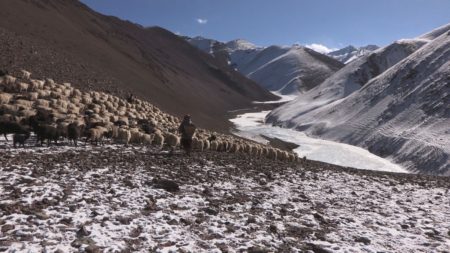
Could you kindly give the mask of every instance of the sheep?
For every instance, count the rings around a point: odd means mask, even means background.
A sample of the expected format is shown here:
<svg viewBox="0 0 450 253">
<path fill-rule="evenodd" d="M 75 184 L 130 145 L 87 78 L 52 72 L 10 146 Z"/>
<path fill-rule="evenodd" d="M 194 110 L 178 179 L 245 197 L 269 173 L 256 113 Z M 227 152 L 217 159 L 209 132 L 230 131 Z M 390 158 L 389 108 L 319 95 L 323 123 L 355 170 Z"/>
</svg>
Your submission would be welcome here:
<svg viewBox="0 0 450 253">
<path fill-rule="evenodd" d="M 38 138 L 36 140 L 38 144 L 40 140 L 41 145 L 43 145 L 44 141 L 47 140 L 47 146 L 50 146 L 51 141 L 53 140 L 56 145 L 59 138 L 59 132 L 55 125 L 49 125 L 41 122 L 37 122 L 37 123 L 32 124 L 33 130 Z"/>
<path fill-rule="evenodd" d="M 31 76 L 31 73 L 25 70 L 21 70 L 22 79 L 27 80 L 29 80 Z"/>
<path fill-rule="evenodd" d="M 47 78 L 44 83 L 44 87 L 54 88 L 55 86 L 55 81 L 53 79 Z"/>
<path fill-rule="evenodd" d="M 260 152 L 260 150 L 257 146 L 253 145 L 252 145 L 250 150 L 250 154 L 251 156 L 255 156 L 255 157 L 259 156 Z"/>
<path fill-rule="evenodd" d="M 277 159 L 277 151 L 273 148 L 269 148 L 268 151 L 267 157 L 270 159 L 275 160 Z"/>
<path fill-rule="evenodd" d="M 32 116 L 36 115 L 36 111 L 34 110 L 29 110 L 25 109 L 23 110 L 19 110 L 17 114 L 17 116 L 24 117 L 24 118 L 28 118 Z"/>
<path fill-rule="evenodd" d="M 17 148 L 17 143 L 19 143 L 19 148 L 20 146 L 25 147 L 25 141 L 30 138 L 30 133 L 31 132 L 27 131 L 24 133 L 15 133 L 13 136 L 13 144 L 14 148 Z"/>
<path fill-rule="evenodd" d="M 73 97 L 75 97 L 79 98 L 83 95 L 81 91 L 78 89 L 73 89 L 71 95 Z"/>
<path fill-rule="evenodd" d="M 32 108 L 34 104 L 34 101 L 25 100 L 21 99 L 19 99 L 15 101 L 15 104 L 21 106 L 28 108 Z"/>
<path fill-rule="evenodd" d="M 57 128 L 59 132 L 59 134 L 61 137 L 68 138 L 68 127 L 69 123 L 67 122 L 62 121 L 57 124 Z"/>
<path fill-rule="evenodd" d="M 192 138 L 192 148 L 195 150 L 203 151 L 204 147 L 203 145 L 203 141 L 197 138 L 197 137 L 193 137 L 195 138 Z"/>
<path fill-rule="evenodd" d="M 99 141 L 102 146 L 104 144 L 103 141 L 104 134 L 108 132 L 109 131 L 105 128 L 101 126 L 96 126 L 98 127 L 88 129 L 87 133 L 87 137 L 85 140 L 85 145 L 89 139 L 92 142 L 90 143 L 95 142 L 97 146 Z"/>
<path fill-rule="evenodd" d="M 142 139 L 142 143 L 145 145 L 151 145 L 153 142 L 155 135 L 153 134 L 143 134 Z"/>
<path fill-rule="evenodd" d="M 241 147 L 238 143 L 234 142 L 236 143 L 232 143 L 231 148 L 230 146 L 229 152 L 234 153 L 238 153 L 240 151 Z"/>
<path fill-rule="evenodd" d="M 27 132 L 27 130 L 22 126 L 18 123 L 14 121 L 0 121 L 0 135 L 3 134 L 5 138 L 6 141 L 8 141 L 7 136 L 7 134 L 23 134 Z"/>
<path fill-rule="evenodd" d="M 14 91 L 14 87 L 13 86 L 16 82 L 17 79 L 14 77 L 9 75 L 5 75 L 3 78 L 2 83 L 5 87 L 6 88 L 8 89 L 6 90 Z"/>
<path fill-rule="evenodd" d="M 26 92 L 28 90 L 29 84 L 27 83 L 22 82 L 18 82 L 17 84 L 16 82 L 15 89 L 18 92 Z"/>
<path fill-rule="evenodd" d="M 80 137 L 81 139 L 81 136 L 84 130 L 84 125 L 80 124 L 77 122 L 71 122 L 67 127 L 67 137 L 70 143 L 72 141 L 74 144 L 74 146 L 77 146 L 77 142 Z"/>
<path fill-rule="evenodd" d="M 164 138 L 163 134 L 159 131 L 155 131 L 154 136 L 154 142 L 153 140 L 154 145 L 155 145 L 160 148 L 162 148 L 162 147 L 164 143 Z"/>
<path fill-rule="evenodd" d="M 28 100 L 33 101 L 34 101 L 38 100 L 39 96 L 39 93 L 37 92 L 31 92 L 29 93 L 28 94 Z"/>
<path fill-rule="evenodd" d="M 139 133 L 139 129 L 135 128 L 131 128 L 133 129 L 130 129 L 131 136 L 130 143 L 134 143 L 139 144 L 142 142 L 142 136 L 140 132 Z"/>
<path fill-rule="evenodd" d="M 209 150 L 210 148 L 210 142 L 208 140 L 204 139 L 203 140 L 203 149 L 205 150 Z"/>
<path fill-rule="evenodd" d="M 51 93 L 51 91 L 47 90 L 38 90 L 37 93 L 38 91 L 38 95 L 40 99 L 45 99 L 49 97 L 50 97 Z"/>
<path fill-rule="evenodd" d="M 289 153 L 289 161 L 291 162 L 295 162 L 297 159 L 295 154 L 293 153 Z"/>
<path fill-rule="evenodd" d="M 0 107 L 0 114 L 10 114 L 14 115 L 19 111 L 20 107 L 16 105 L 6 104 L 2 104 Z"/>
<path fill-rule="evenodd" d="M 11 94 L 7 93 L 0 93 L 0 104 L 8 104 L 12 98 L 13 96 Z"/>
<path fill-rule="evenodd" d="M 177 146 L 180 146 L 180 137 L 174 134 L 170 133 L 165 133 L 164 138 L 165 142 L 169 147 L 171 152 L 173 152 Z"/>
<path fill-rule="evenodd" d="M 30 91 L 34 91 L 43 89 L 44 85 L 44 81 L 40 80 L 31 79 L 29 85 L 29 89 Z"/>
<path fill-rule="evenodd" d="M 210 141 L 210 150 L 217 151 L 218 149 L 219 144 L 218 141 L 214 140 L 212 141 Z"/>
<path fill-rule="evenodd" d="M 130 141 L 131 137 L 131 134 L 129 130 L 124 128 L 119 128 L 117 134 L 116 142 L 123 143 L 123 144 L 128 145 Z"/>
</svg>

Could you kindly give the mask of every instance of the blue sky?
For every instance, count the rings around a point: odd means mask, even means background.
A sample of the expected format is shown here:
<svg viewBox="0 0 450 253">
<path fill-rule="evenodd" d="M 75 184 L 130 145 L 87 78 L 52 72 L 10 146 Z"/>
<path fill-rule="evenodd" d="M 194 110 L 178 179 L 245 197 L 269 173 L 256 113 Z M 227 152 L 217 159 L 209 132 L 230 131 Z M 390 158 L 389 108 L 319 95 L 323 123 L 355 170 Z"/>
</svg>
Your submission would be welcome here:
<svg viewBox="0 0 450 253">
<path fill-rule="evenodd" d="M 189 36 L 195 36 L 199 35 L 223 41 L 239 38 L 248 40 L 258 45 L 265 46 L 274 44 L 281 45 L 290 45 L 296 43 L 305 45 L 314 43 L 324 45 L 329 48 L 340 48 L 350 44 L 357 46 L 371 44 L 386 45 L 397 39 L 414 37 L 440 26 L 450 22 L 450 0 L 93 0 L 80 0 L 95 10 L 108 15 L 113 15 L 146 26 L 160 26 L 173 32 Z"/>
</svg>

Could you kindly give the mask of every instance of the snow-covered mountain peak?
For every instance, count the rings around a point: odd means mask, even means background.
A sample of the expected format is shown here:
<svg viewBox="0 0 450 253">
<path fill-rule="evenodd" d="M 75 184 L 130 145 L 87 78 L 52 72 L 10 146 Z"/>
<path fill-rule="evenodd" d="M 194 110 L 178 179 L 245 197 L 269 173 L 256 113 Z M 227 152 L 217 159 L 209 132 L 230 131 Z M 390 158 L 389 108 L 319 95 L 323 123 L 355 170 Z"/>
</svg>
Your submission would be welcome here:
<svg viewBox="0 0 450 253">
<path fill-rule="evenodd" d="M 374 51 L 378 49 L 379 47 L 375 45 L 369 45 L 357 48 L 353 45 L 349 45 L 349 46 L 343 48 L 332 52 L 328 53 L 328 55 L 346 64 L 347 64 L 365 55 L 367 55 Z"/>
<path fill-rule="evenodd" d="M 261 48 L 250 42 L 246 40 L 242 39 L 235 39 L 237 40 L 232 40 L 226 43 L 225 44 L 228 49 L 232 51 L 241 50 L 250 50 L 254 49 Z"/>
</svg>

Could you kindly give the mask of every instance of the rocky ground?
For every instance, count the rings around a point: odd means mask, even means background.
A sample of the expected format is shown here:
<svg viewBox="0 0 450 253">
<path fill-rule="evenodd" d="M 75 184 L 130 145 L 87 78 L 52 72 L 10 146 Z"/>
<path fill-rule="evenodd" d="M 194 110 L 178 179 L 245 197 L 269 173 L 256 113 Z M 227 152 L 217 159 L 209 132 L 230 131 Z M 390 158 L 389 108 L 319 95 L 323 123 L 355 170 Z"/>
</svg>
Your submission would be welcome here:
<svg viewBox="0 0 450 253">
<path fill-rule="evenodd" d="M 212 152 L 195 153 L 190 158 L 178 154 L 171 156 L 146 148 L 108 145 L 104 147 L 63 147 L 10 149 L 2 147 L 0 160 L 0 251 L 9 252 L 307 252 L 450 252 L 450 183 L 448 178 L 364 171 L 345 168 L 309 161 L 298 164 L 277 162 L 231 154 Z"/>
</svg>

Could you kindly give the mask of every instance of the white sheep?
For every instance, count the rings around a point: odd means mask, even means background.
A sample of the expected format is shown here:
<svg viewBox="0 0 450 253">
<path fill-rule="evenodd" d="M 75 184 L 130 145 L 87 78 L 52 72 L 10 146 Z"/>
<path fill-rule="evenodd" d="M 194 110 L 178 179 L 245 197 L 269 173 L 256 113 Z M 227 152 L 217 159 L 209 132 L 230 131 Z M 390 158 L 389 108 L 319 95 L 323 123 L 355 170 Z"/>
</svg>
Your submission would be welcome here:
<svg viewBox="0 0 450 253">
<path fill-rule="evenodd" d="M 22 79 L 27 80 L 29 80 L 31 76 L 31 73 L 25 70 L 21 70 Z"/>
<path fill-rule="evenodd" d="M 9 86 L 14 85 L 17 79 L 14 77 L 9 75 L 5 75 L 2 82 L 3 84 L 8 86 L 9 84 Z"/>
<path fill-rule="evenodd" d="M 275 160 L 277 159 L 277 151 L 273 148 L 269 148 L 268 151 L 267 157 L 270 159 Z"/>
<path fill-rule="evenodd" d="M 229 152 L 234 153 L 238 153 L 240 151 L 241 147 L 238 143 L 234 142 L 233 144 L 232 142 L 231 148 L 230 146 Z"/>
<path fill-rule="evenodd" d="M 28 99 L 32 101 L 34 101 L 38 100 L 39 96 L 39 93 L 37 92 L 29 92 L 28 95 Z"/>
<path fill-rule="evenodd" d="M 131 139 L 131 132 L 127 129 L 123 128 L 119 128 L 117 131 L 117 137 L 116 141 L 123 144 L 128 145 Z"/>
<path fill-rule="evenodd" d="M 16 82 L 15 88 L 17 92 L 26 92 L 28 90 L 29 84 L 27 83 L 22 82 L 18 82 L 17 84 Z"/>
<path fill-rule="evenodd" d="M 97 127 L 89 129 L 88 132 L 88 139 L 87 137 L 86 142 L 89 140 L 96 142 L 97 145 L 99 141 L 103 146 L 103 140 L 104 134 L 108 131 L 106 128 L 99 126 L 97 126 Z"/>
<path fill-rule="evenodd" d="M 34 104 L 34 101 L 25 100 L 21 99 L 19 99 L 15 101 L 15 104 L 21 106 L 25 107 L 26 108 L 32 108 Z"/>
<path fill-rule="evenodd" d="M 180 145 L 180 139 L 177 135 L 170 133 L 165 133 L 164 135 L 165 143 L 169 146 L 171 150 L 173 150 L 178 146 Z"/>
<path fill-rule="evenodd" d="M 207 139 L 203 139 L 203 149 L 205 150 L 209 150 L 210 148 L 210 143 Z"/>
<path fill-rule="evenodd" d="M 42 89 L 44 85 L 44 81 L 39 80 L 31 79 L 29 85 L 29 89 L 30 91 L 34 91 Z"/>
<path fill-rule="evenodd" d="M 217 151 L 219 146 L 219 145 L 218 141 L 214 141 L 216 140 L 210 142 L 210 150 L 215 151 Z"/>
<path fill-rule="evenodd" d="M 11 94 L 7 93 L 0 92 L 0 104 L 7 104 L 9 103 L 13 96 Z"/>
<path fill-rule="evenodd" d="M 38 99 L 35 101 L 35 105 L 37 106 L 50 107 L 50 102 L 48 100 L 42 99 Z"/>
<path fill-rule="evenodd" d="M 163 134 L 159 131 L 156 131 L 154 134 L 154 142 L 153 142 L 157 147 L 162 148 L 162 147 L 164 143 L 164 138 Z"/>
</svg>

